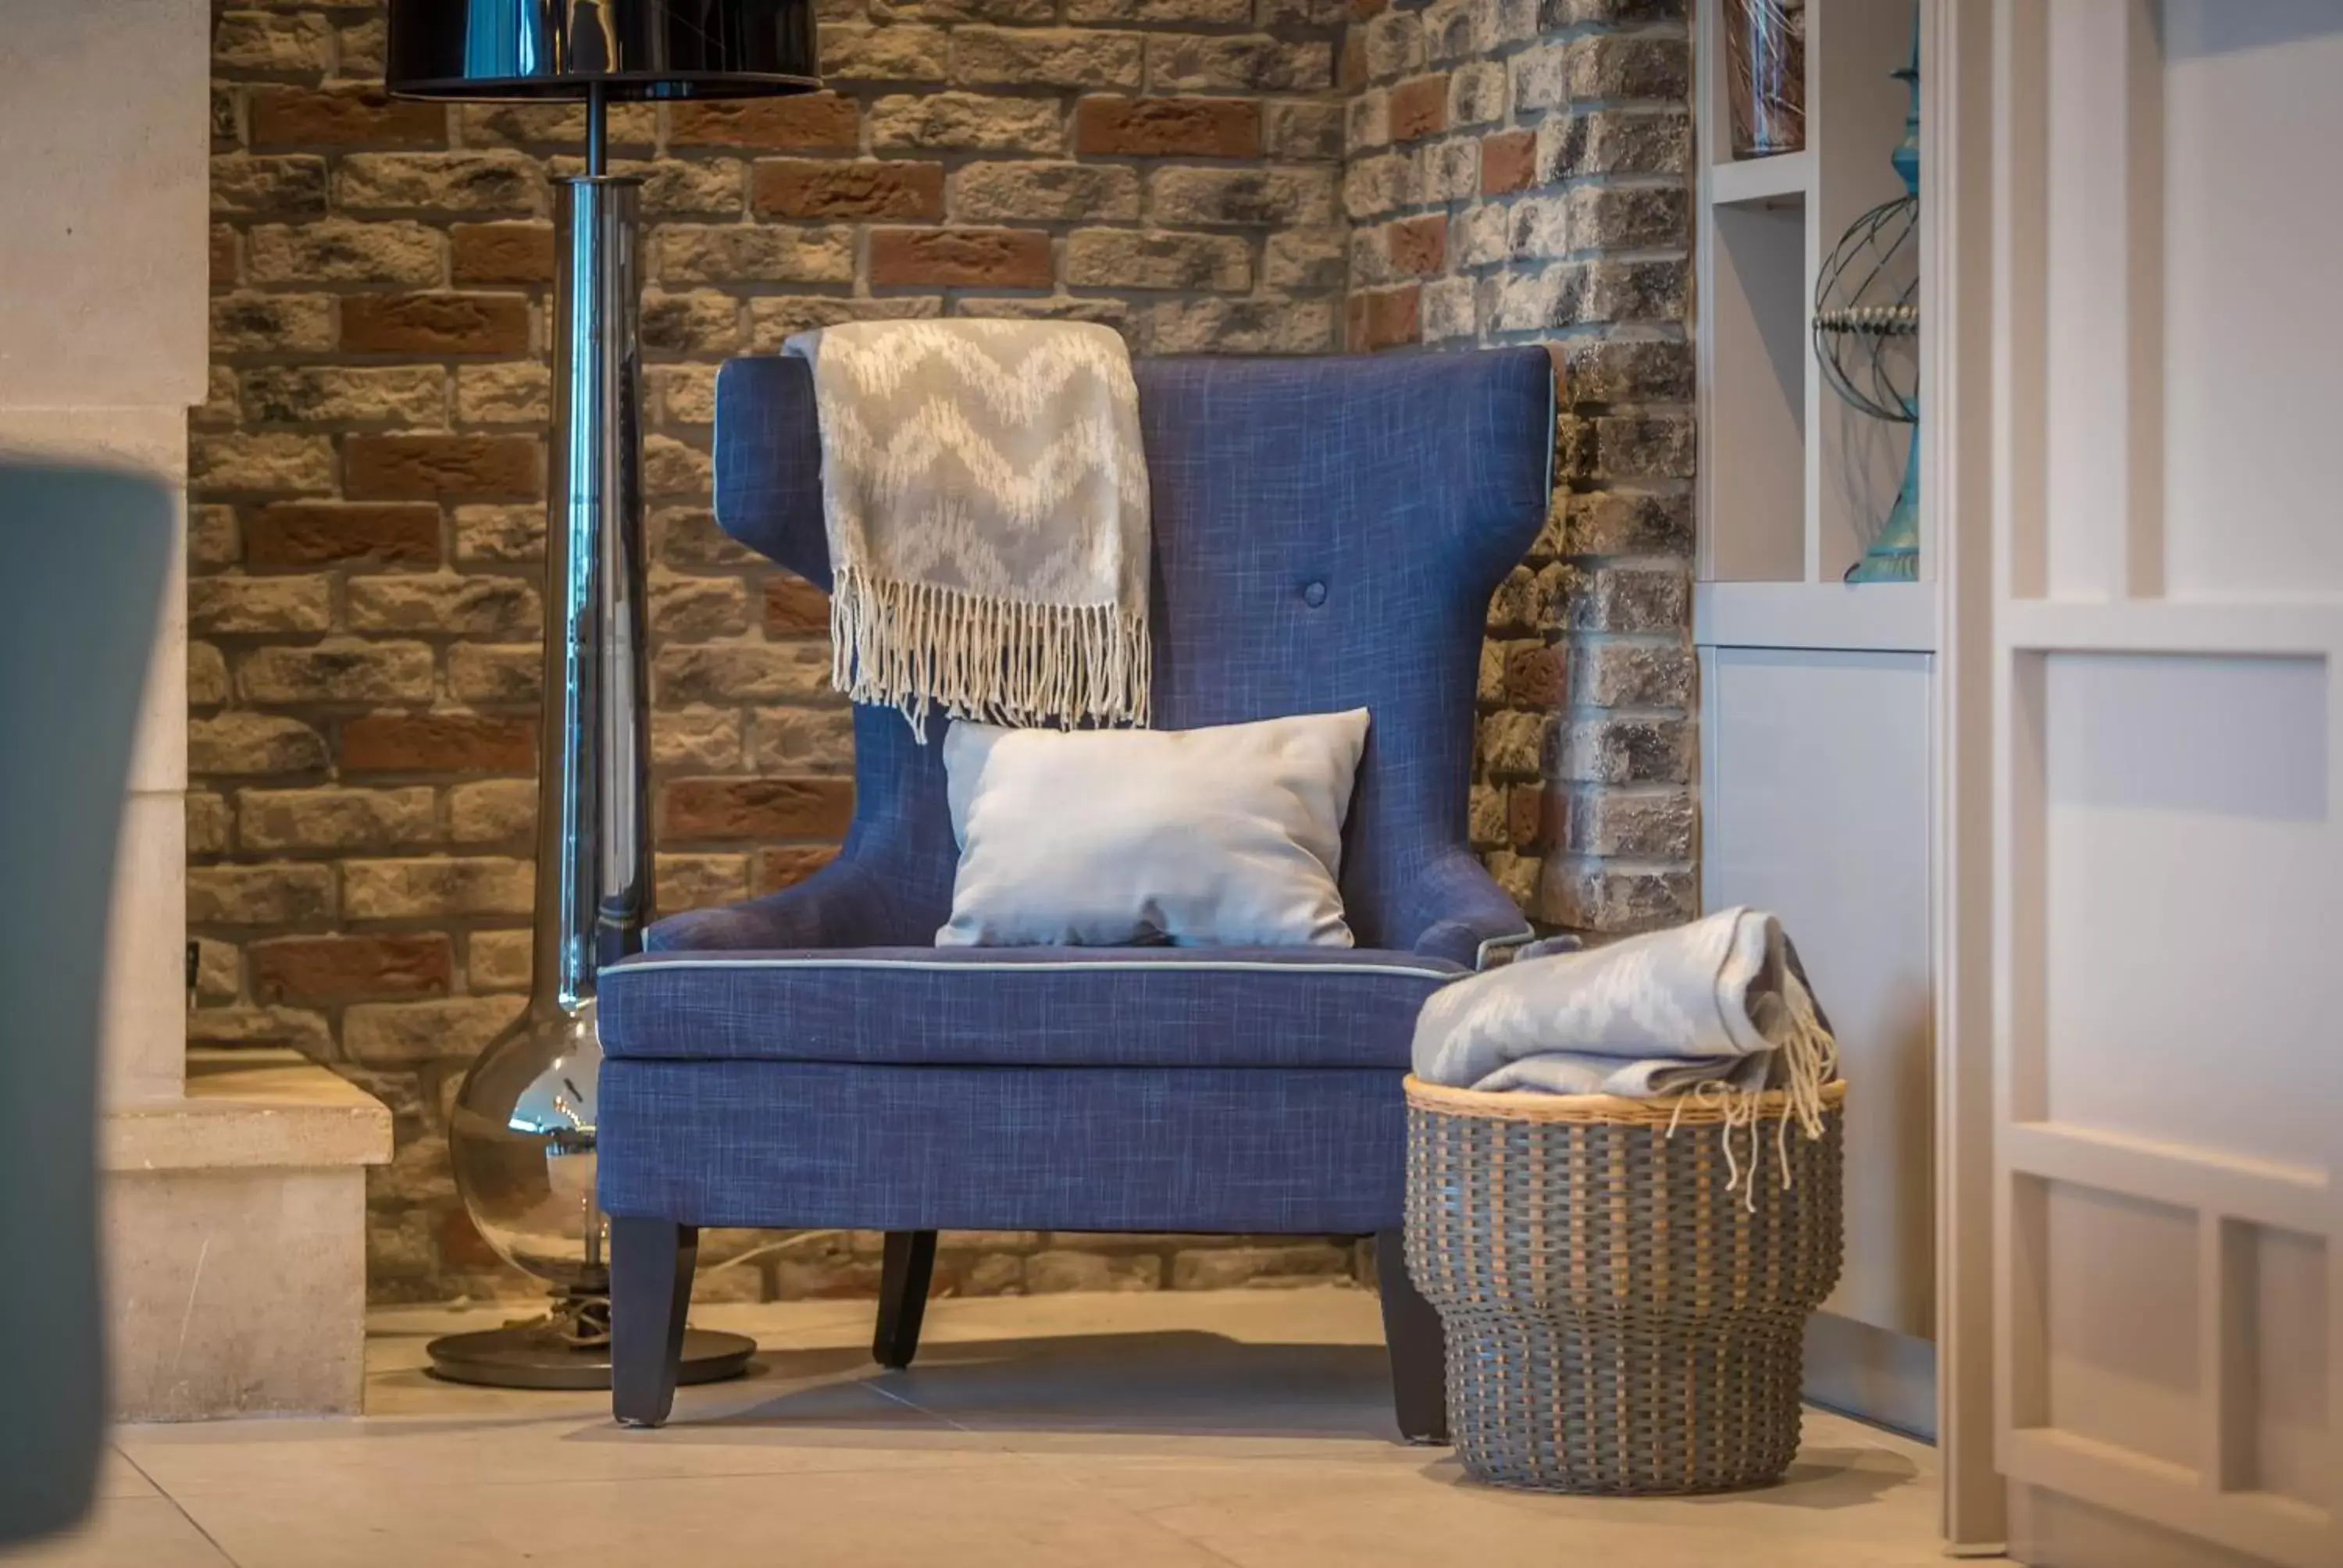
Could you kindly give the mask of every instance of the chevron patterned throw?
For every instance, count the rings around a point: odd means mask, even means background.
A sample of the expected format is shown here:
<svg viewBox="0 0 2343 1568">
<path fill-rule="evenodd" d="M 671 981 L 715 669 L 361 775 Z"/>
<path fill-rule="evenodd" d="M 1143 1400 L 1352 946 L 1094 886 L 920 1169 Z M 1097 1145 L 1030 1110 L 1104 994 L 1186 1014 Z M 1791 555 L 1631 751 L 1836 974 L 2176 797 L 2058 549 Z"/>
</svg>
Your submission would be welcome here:
<svg viewBox="0 0 2343 1568">
<path fill-rule="evenodd" d="M 812 363 L 820 428 L 826 521 L 832 567 L 833 684 L 857 701 L 898 707 L 923 737 L 930 709 L 1011 727 L 1062 726 L 1087 719 L 1145 725 L 1149 708 L 1149 496 L 1132 373 L 1121 337 L 1091 324 L 960 319 L 850 323 L 789 337 L 785 350 Z"/>
</svg>

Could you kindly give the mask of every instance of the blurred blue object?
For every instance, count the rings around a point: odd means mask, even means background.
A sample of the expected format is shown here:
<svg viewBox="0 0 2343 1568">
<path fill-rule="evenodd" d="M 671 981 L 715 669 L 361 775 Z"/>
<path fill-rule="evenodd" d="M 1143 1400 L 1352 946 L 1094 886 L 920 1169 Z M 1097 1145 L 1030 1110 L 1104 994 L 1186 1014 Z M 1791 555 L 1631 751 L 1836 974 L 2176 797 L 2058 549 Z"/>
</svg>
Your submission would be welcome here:
<svg viewBox="0 0 2343 1568">
<path fill-rule="evenodd" d="M 0 461 L 0 885 L 17 890 L 0 909 L 0 993 L 8 1002 L 0 1034 L 0 1386 L 6 1393 L 6 1419 L 0 1422 L 0 1546 L 66 1527 L 86 1512 L 102 1449 L 106 1409 L 97 1211 L 98 1048 L 109 895 L 136 724 L 173 546 L 174 497 L 157 479 L 128 474 Z"/>
</svg>

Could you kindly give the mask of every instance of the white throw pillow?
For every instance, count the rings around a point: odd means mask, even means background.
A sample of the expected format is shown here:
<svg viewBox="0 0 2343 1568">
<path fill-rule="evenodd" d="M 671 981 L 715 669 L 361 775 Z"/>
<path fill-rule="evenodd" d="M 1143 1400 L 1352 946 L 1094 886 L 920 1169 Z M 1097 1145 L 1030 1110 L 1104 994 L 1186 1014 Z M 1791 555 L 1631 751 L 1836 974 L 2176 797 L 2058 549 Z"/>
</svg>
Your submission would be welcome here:
<svg viewBox="0 0 2343 1568">
<path fill-rule="evenodd" d="M 1370 720 L 1364 709 L 1181 731 L 1012 729 L 965 721 L 953 723 L 943 743 L 953 829 L 960 851 L 950 921 L 936 934 L 938 946 L 1121 945 L 1167 940 L 1178 945 L 1353 945 L 1338 888 L 1342 831 Z"/>
</svg>

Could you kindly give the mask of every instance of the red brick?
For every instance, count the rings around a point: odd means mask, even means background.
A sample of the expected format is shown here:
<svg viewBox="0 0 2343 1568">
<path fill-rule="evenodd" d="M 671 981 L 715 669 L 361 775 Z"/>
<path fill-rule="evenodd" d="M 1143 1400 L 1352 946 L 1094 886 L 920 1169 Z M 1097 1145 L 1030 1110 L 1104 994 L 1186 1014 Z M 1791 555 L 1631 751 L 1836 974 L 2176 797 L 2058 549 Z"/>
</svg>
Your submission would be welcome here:
<svg viewBox="0 0 2343 1568">
<path fill-rule="evenodd" d="M 826 634 L 830 628 L 830 597 L 810 583 L 792 576 L 779 576 L 769 578 L 765 585 L 764 628 L 768 638 Z"/>
<path fill-rule="evenodd" d="M 1365 85 L 1367 78 L 1365 46 L 1365 28 L 1352 27 L 1345 30 L 1338 62 L 1337 85 L 1346 92 L 1353 92 Z"/>
<path fill-rule="evenodd" d="M 251 144 L 256 150 L 367 145 L 399 146 L 441 145 L 446 139 L 446 109 L 437 103 L 393 100 L 378 87 L 364 86 L 321 88 L 262 84 L 251 89 L 249 106 Z"/>
<path fill-rule="evenodd" d="M 1445 128 L 1448 77 L 1443 74 L 1414 77 L 1396 84 L 1389 93 L 1389 120 L 1391 138 L 1395 142 L 1405 142 L 1435 134 Z"/>
<path fill-rule="evenodd" d="M 1566 666 L 1564 650 L 1560 645 L 1517 649 L 1508 657 L 1504 673 L 1507 699 L 1516 707 L 1532 709 L 1558 709 L 1564 699 Z"/>
<path fill-rule="evenodd" d="M 949 229 L 876 229 L 870 236 L 870 282 L 876 286 L 976 286 L 1047 288 L 1052 284 L 1052 266 L 1050 236 L 1041 231 L 977 228 Z"/>
<path fill-rule="evenodd" d="M 521 296 L 504 294 L 420 293 L 351 296 L 341 300 L 341 347 L 345 351 L 361 353 L 482 354 L 523 354 L 531 348 L 528 302 Z"/>
<path fill-rule="evenodd" d="M 550 284 L 555 275 L 555 236 L 550 226 L 528 223 L 454 224 L 451 228 L 453 278 L 458 284 Z"/>
<path fill-rule="evenodd" d="M 672 840 L 789 838 L 836 838 L 844 832 L 851 817 L 853 793 L 852 780 L 842 779 L 749 779 L 708 778 L 674 779 L 662 791 L 661 833 Z"/>
<path fill-rule="evenodd" d="M 215 289 L 229 289 L 236 286 L 240 277 L 238 244 L 236 231 L 229 226 L 221 225 L 211 227 L 208 255 L 209 286 Z"/>
<path fill-rule="evenodd" d="M 1408 219 L 1391 225 L 1388 235 L 1392 265 L 1397 272 L 1420 276 L 1436 276 L 1444 270 L 1447 219 L 1443 215 L 1433 214 Z"/>
<path fill-rule="evenodd" d="M 342 1000 L 368 997 L 447 993 L 452 985 L 453 960 L 450 940 L 444 933 L 428 933 L 300 937 L 259 942 L 248 951 L 255 998 L 263 1003 Z"/>
<path fill-rule="evenodd" d="M 1545 792 L 1542 786 L 1518 785 L 1507 790 L 1506 807 L 1508 842 L 1518 851 L 1534 851 L 1544 847 L 1546 824 Z"/>
<path fill-rule="evenodd" d="M 793 96 L 680 103 L 671 106 L 669 143 L 676 146 L 728 146 L 799 150 L 854 150 L 859 140 L 859 111 L 851 100 L 826 92 Z"/>
<path fill-rule="evenodd" d="M 894 218 L 940 217 L 943 213 L 943 167 L 939 163 L 784 159 L 760 161 L 755 167 L 751 202 L 758 216 L 769 218 Z"/>
<path fill-rule="evenodd" d="M 1483 196 L 1498 195 L 1528 187 L 1534 180 L 1536 156 L 1534 134 L 1526 130 L 1516 130 L 1483 136 L 1481 146 L 1481 189 Z"/>
<path fill-rule="evenodd" d="M 757 859 L 754 893 L 760 896 L 799 883 L 833 860 L 839 852 L 835 845 L 792 846 L 771 847 L 762 851 Z"/>
<path fill-rule="evenodd" d="M 1364 351 L 1414 343 L 1421 339 L 1419 286 L 1411 284 L 1403 288 L 1353 294 L 1348 304 L 1348 343 L 1353 351 Z"/>
<path fill-rule="evenodd" d="M 349 562 L 427 567 L 439 563 L 441 540 L 441 509 L 429 503 L 367 503 L 285 502 L 267 506 L 249 520 L 245 529 L 245 565 L 254 570 L 292 570 Z"/>
<path fill-rule="evenodd" d="M 459 1204 L 442 1211 L 437 1223 L 439 1256 L 443 1268 L 453 1270 L 504 1271 L 508 1266 L 480 1233 L 466 1209 Z"/>
<path fill-rule="evenodd" d="M 372 715 L 348 720 L 341 731 L 340 761 L 347 771 L 530 774 L 536 766 L 535 724 L 523 718 L 466 714 L 389 714 Z"/>
<path fill-rule="evenodd" d="M 494 498 L 535 499 L 542 494 L 542 454 L 537 438 L 517 436 L 394 435 L 353 435 L 344 437 L 345 494 L 360 498 L 434 498 L 446 495 Z"/>
<path fill-rule="evenodd" d="M 1188 97 L 1135 99 L 1109 95 L 1091 95 L 1078 101 L 1073 122 L 1074 146 L 1077 154 L 1144 156 L 1160 156 L 1255 158 L 1261 154 L 1260 114 L 1256 104 L 1238 99 Z"/>
</svg>

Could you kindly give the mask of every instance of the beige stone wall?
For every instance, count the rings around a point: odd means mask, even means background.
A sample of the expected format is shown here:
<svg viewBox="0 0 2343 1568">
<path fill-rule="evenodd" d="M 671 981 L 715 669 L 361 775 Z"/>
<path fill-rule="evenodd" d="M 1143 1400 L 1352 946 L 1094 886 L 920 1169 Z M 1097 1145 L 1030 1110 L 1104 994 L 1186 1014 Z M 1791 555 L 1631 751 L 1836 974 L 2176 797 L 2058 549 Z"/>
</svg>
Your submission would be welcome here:
<svg viewBox="0 0 2343 1568">
<path fill-rule="evenodd" d="M 714 368 L 805 326 L 860 317 L 990 312 L 1081 316 L 1118 325 L 1139 352 L 1270 352 L 1551 341 L 1569 367 L 1554 526 L 1493 604 L 1473 834 L 1523 904 L 1551 923 L 1614 930 L 1665 918 L 1690 900 L 1685 550 L 1689 548 L 1685 28 L 1671 0 L 1453 0 L 1389 9 L 1331 0 L 824 0 L 822 95 L 620 112 L 613 154 L 648 176 L 646 334 L 660 900 L 669 910 L 786 886 L 827 859 L 852 805 L 846 716 L 827 689 L 826 608 L 814 591 L 726 542 L 706 511 Z M 189 925 L 202 945 L 196 1040 L 297 1045 L 381 1097 L 397 1114 L 398 1156 L 373 1180 L 369 1268 L 381 1298 L 526 1288 L 488 1256 L 455 1201 L 442 1139 L 447 1101 L 471 1053 L 516 1012 L 527 982 L 551 237 L 547 174 L 577 166 L 577 110 L 387 103 L 377 0 L 289 0 L 214 14 L 212 395 L 192 429 Z M 1347 1275 L 1348 1243 L 1151 1237 L 1104 1241 L 1018 1232 L 946 1237 L 940 1271 L 954 1291 L 1187 1287 Z M 870 1237 L 714 1238 L 712 1290 L 778 1296 L 868 1291 L 876 1278 Z"/>
<path fill-rule="evenodd" d="M 470 1055 L 516 1012 L 528 980 L 547 361 L 550 172 L 578 166 L 578 110 L 387 103 L 378 92 L 384 22 L 373 0 L 217 9 L 214 22 L 212 387 L 192 432 L 190 930 L 201 942 L 197 1042 L 292 1044 L 333 1065 L 394 1108 L 399 1152 L 373 1183 L 370 1265 L 377 1295 L 428 1295 L 507 1285 L 457 1204 L 444 1155 L 445 1105 Z M 827 690 L 826 609 L 818 593 L 724 541 L 707 513 L 713 373 L 727 356 L 775 350 L 791 330 L 856 317 L 996 313 L 1080 316 L 1118 325 L 1140 351 L 1320 351 L 1337 346 L 1345 261 L 1339 211 L 1338 15 L 1314 0 L 855 0 L 824 5 L 824 93 L 816 97 L 620 110 L 613 158 L 648 176 L 646 336 L 659 900 L 668 911 L 785 886 L 828 858 L 852 806 L 847 715 Z M 1171 1283 L 1298 1268 L 1347 1269 L 1346 1249 L 1184 1258 L 1166 1238 L 1078 1259 L 1031 1235 L 956 1241 L 943 1264 L 960 1290 Z M 858 1289 L 868 1262 L 843 1237 L 760 1256 L 724 1276 L 743 1292 Z"/>
</svg>

